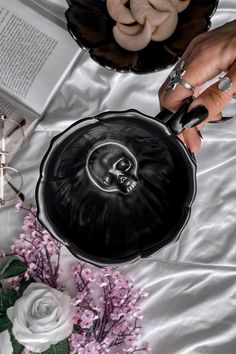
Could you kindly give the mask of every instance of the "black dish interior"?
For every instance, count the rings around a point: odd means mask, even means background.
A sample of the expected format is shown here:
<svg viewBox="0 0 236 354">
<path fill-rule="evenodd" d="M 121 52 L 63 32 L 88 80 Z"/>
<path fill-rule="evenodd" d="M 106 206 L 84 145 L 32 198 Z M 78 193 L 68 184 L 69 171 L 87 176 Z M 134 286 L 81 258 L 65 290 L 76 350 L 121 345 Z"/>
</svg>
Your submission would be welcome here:
<svg viewBox="0 0 236 354">
<path fill-rule="evenodd" d="M 173 135 L 167 132 L 165 127 L 154 120 L 135 111 L 106 113 L 79 122 L 54 139 L 41 165 L 41 176 L 37 189 L 37 200 L 40 220 L 44 225 L 55 237 L 61 241 L 78 257 L 96 264 L 103 264 L 120 263 L 132 260 L 138 257 L 147 257 L 177 238 L 189 218 L 191 205 L 195 195 L 195 164 L 191 159 L 180 141 Z M 86 163 L 89 151 L 101 143 L 117 142 L 128 148 L 137 159 L 138 163 L 137 175 L 138 183 L 135 189 L 127 194 L 116 192 L 109 193 L 98 188 L 91 181 L 86 170 Z"/>
</svg>

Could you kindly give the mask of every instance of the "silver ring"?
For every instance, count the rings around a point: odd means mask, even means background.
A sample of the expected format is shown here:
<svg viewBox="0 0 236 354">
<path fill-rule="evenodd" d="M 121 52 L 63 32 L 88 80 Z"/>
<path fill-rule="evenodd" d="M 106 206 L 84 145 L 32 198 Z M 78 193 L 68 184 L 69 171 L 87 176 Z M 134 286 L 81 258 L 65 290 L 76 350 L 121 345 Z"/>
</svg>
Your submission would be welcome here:
<svg viewBox="0 0 236 354">
<path fill-rule="evenodd" d="M 182 78 L 186 71 L 184 68 L 184 61 L 182 61 L 178 67 L 170 73 L 169 77 L 169 81 L 167 85 L 165 90 L 167 91 L 171 89 L 171 90 L 175 90 L 175 89 L 178 84 L 185 88 L 191 90 L 194 94 L 195 87 L 194 87 Z"/>
<path fill-rule="evenodd" d="M 223 92 L 227 92 L 231 90 L 232 88 L 232 81 L 229 77 L 225 76 L 224 77 L 220 77 L 219 80 L 218 86 L 219 90 Z"/>
</svg>

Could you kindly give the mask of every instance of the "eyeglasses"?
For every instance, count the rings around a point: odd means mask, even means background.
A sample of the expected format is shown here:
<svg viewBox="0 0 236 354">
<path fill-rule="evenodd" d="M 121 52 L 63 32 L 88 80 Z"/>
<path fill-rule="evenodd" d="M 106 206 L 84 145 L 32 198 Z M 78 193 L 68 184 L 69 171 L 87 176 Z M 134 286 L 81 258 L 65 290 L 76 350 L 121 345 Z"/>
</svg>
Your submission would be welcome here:
<svg viewBox="0 0 236 354">
<path fill-rule="evenodd" d="M 26 122 L 24 118 L 19 122 L 9 118 L 5 115 L 0 115 L 0 204 L 3 205 L 8 201 L 15 198 L 18 196 L 23 202 L 25 197 L 21 191 L 23 184 L 23 179 L 19 171 L 12 167 L 8 166 L 7 162 L 22 146 L 24 142 L 24 133 L 22 128 Z"/>
</svg>

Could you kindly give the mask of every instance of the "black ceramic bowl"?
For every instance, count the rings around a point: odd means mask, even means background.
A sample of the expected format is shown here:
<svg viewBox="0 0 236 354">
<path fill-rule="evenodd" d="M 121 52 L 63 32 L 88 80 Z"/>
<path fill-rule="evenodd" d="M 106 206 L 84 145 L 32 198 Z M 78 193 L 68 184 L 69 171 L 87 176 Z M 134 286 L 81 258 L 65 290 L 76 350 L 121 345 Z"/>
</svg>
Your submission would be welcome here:
<svg viewBox="0 0 236 354">
<path fill-rule="evenodd" d="M 69 4 L 69 8 L 66 12 L 66 17 L 68 25 L 68 29 L 72 36 L 82 48 L 90 53 L 91 58 L 103 66 L 121 72 L 134 72 L 139 74 L 162 70 L 174 64 L 181 57 L 191 40 L 201 33 L 207 31 L 210 27 L 210 19 L 216 9 L 218 4 L 218 0 L 192 0 L 186 10 L 179 14 L 178 26 L 172 36 L 168 39 L 162 42 L 157 42 L 151 41 L 147 47 L 137 52 L 128 51 L 120 47 L 115 40 L 113 36 L 112 29 L 115 24 L 107 12 L 105 0 L 67 0 Z"/>
<path fill-rule="evenodd" d="M 39 181 L 37 187 L 36 196 L 39 220 L 53 236 L 64 244 L 77 257 L 97 265 L 119 264 L 135 260 L 141 257 L 148 257 L 172 242 L 176 241 L 188 221 L 196 190 L 196 164 L 192 157 L 176 135 L 176 130 L 180 125 L 174 121 L 171 128 L 158 119 L 150 117 L 134 110 L 122 112 L 106 112 L 94 117 L 82 119 L 54 138 L 41 164 Z"/>
</svg>

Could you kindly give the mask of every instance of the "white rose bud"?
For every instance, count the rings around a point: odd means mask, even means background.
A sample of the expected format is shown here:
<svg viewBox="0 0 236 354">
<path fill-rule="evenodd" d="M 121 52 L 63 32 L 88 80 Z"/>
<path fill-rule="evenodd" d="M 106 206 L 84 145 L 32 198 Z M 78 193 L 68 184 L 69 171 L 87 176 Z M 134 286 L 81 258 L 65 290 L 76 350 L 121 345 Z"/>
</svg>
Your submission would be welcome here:
<svg viewBox="0 0 236 354">
<path fill-rule="evenodd" d="M 73 315 L 73 307 L 71 304 L 71 297 L 57 290 L 41 283 L 31 283 L 24 292 L 21 298 L 16 301 L 14 306 L 7 310 L 7 315 L 13 325 L 12 331 L 17 341 L 28 349 L 34 352 L 42 352 L 47 350 L 50 346 L 59 342 L 67 338 L 72 333 L 73 327 L 72 319 Z"/>
</svg>

